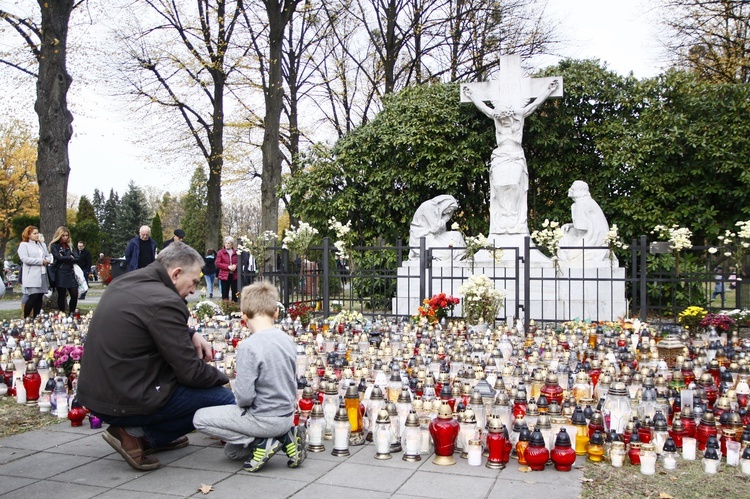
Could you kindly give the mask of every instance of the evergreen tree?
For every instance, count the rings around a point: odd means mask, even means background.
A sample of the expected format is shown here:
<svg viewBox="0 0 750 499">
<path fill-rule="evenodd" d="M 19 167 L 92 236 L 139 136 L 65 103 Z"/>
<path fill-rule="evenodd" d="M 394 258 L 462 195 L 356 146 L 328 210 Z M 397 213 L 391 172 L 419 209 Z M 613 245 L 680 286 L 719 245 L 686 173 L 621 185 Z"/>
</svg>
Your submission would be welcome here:
<svg viewBox="0 0 750 499">
<path fill-rule="evenodd" d="M 94 191 L 92 202 L 96 218 L 100 226 L 103 224 L 106 199 L 103 193 L 96 188 Z"/>
<path fill-rule="evenodd" d="M 111 188 L 109 196 L 102 209 L 102 220 L 100 224 L 100 228 L 102 244 L 100 251 L 109 256 L 123 256 L 126 245 L 122 244 L 122 237 L 118 232 L 118 221 L 121 204 L 120 204 L 119 195 Z M 132 235 L 126 234 L 128 237 L 127 241 Z"/>
<path fill-rule="evenodd" d="M 128 190 L 122 197 L 120 217 L 118 218 L 119 224 L 119 230 L 121 234 L 127 234 L 129 239 L 133 237 L 132 235 L 138 233 L 141 226 L 147 225 L 151 222 L 151 218 L 146 198 L 142 190 L 131 180 L 128 186 Z"/>
<path fill-rule="evenodd" d="M 76 224 L 84 220 L 92 219 L 98 223 L 98 219 L 96 215 L 95 208 L 89 200 L 87 196 L 83 195 L 79 201 L 78 210 L 76 216 Z"/>
<path fill-rule="evenodd" d="M 76 221 L 71 228 L 71 243 L 73 247 L 77 247 L 77 241 L 83 241 L 93 256 L 97 256 L 100 251 L 102 243 L 100 235 L 99 226 L 95 213 L 95 208 L 85 195 L 80 198 L 77 212 Z"/>
<path fill-rule="evenodd" d="M 182 199 L 183 214 L 182 221 L 182 227 L 186 234 L 186 241 L 192 246 L 200 251 L 208 248 L 206 239 L 207 233 L 207 178 L 203 168 L 199 166 L 196 169 L 191 179 L 189 189 L 187 193 Z"/>
<path fill-rule="evenodd" d="M 164 240 L 163 233 L 163 229 L 160 214 L 156 212 L 151 222 L 151 236 L 157 244 L 157 248 L 161 248 Z"/>
</svg>

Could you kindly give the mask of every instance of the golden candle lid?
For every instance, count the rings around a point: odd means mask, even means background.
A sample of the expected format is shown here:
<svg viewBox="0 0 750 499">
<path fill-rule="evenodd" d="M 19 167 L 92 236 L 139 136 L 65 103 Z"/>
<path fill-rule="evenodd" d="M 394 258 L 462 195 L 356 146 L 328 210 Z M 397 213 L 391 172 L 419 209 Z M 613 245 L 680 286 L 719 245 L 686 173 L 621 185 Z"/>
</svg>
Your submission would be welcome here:
<svg viewBox="0 0 750 499">
<path fill-rule="evenodd" d="M 419 418 L 414 410 L 412 409 L 407 416 L 405 424 L 406 427 L 420 427 L 420 423 Z"/>
<path fill-rule="evenodd" d="M 385 409 L 381 409 L 378 414 L 378 416 L 376 422 L 378 424 L 390 424 L 390 417 L 388 411 Z"/>
<path fill-rule="evenodd" d="M 324 418 L 324 413 L 322 407 L 322 406 L 318 400 L 315 400 L 311 413 L 311 418 L 314 419 L 320 419 Z"/>
<path fill-rule="evenodd" d="M 453 412 L 450 407 L 446 402 L 445 402 L 440 405 L 438 412 L 438 418 L 441 419 L 452 419 L 453 417 Z"/>
</svg>

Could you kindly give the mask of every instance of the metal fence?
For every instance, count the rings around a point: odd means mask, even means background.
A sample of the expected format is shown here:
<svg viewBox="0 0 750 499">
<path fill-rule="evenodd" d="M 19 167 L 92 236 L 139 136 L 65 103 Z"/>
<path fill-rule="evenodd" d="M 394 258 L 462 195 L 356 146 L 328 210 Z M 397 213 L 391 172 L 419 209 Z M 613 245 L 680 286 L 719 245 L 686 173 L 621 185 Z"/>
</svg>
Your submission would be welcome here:
<svg viewBox="0 0 750 499">
<path fill-rule="evenodd" d="M 627 251 L 621 251 L 619 265 L 609 267 L 573 269 L 534 266 L 535 260 L 545 258 L 526 236 L 523 248 L 505 248 L 504 263 L 475 269 L 465 261 L 435 262 L 432 255 L 434 251 L 461 251 L 462 248 L 424 248 L 411 248 L 398 243 L 393 246 L 352 247 L 346 261 L 336 258 L 335 249 L 327 237 L 319 247 L 312 247 L 303 258 L 279 247 L 270 247 L 265 261 L 257 263 L 254 269 L 243 269 L 241 286 L 262 277 L 271 281 L 279 288 L 285 307 L 299 301 L 314 307 L 319 316 L 327 317 L 343 310 L 357 311 L 368 317 L 384 316 L 399 319 L 413 315 L 422 300 L 440 292 L 459 296 L 458 287 L 475 270 L 489 276 L 497 286 L 508 291 L 500 319 L 523 318 L 524 322 L 555 323 L 576 319 L 587 320 L 612 320 L 620 316 L 637 317 L 644 321 L 659 321 L 665 324 L 675 323 L 680 312 L 690 305 L 702 306 L 710 311 L 750 308 L 750 300 L 741 269 L 733 269 L 725 256 L 708 253 L 708 247 L 697 246 L 674 253 L 642 237 L 634 240 Z M 607 248 L 564 248 L 582 251 L 607 251 Z M 411 249 L 419 250 L 419 259 L 408 260 Z M 619 306 L 611 298 L 621 294 L 623 303 Z M 613 308 L 607 311 L 600 303 L 609 303 Z M 399 300 L 397 296 L 407 295 L 411 300 Z"/>
</svg>

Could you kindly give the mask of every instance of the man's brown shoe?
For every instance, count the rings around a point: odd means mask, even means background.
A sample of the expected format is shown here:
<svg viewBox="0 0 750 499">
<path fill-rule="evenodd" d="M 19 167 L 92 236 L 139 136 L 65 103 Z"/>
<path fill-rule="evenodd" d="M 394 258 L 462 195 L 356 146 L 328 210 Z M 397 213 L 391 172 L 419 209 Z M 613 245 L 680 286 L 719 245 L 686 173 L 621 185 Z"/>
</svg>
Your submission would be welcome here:
<svg viewBox="0 0 750 499">
<path fill-rule="evenodd" d="M 110 425 L 102 435 L 106 442 L 121 455 L 132 468 L 141 471 L 149 471 L 159 468 L 160 464 L 157 458 L 144 454 L 142 439 L 127 434 L 123 428 Z"/>
<path fill-rule="evenodd" d="M 189 440 L 187 436 L 182 436 L 161 447 L 152 448 L 150 444 L 144 438 L 143 445 L 143 449 L 144 453 L 148 455 L 154 453 L 158 452 L 175 450 L 183 448 L 189 445 Z"/>
</svg>

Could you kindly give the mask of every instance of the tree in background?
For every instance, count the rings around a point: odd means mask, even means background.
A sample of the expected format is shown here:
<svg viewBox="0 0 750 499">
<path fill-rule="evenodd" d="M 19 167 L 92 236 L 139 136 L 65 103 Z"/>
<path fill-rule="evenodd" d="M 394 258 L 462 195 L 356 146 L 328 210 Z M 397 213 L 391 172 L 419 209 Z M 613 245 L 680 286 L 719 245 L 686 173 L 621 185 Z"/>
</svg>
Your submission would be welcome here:
<svg viewBox="0 0 750 499">
<path fill-rule="evenodd" d="M 254 237 L 261 234 L 261 214 L 260 209 L 261 201 L 257 193 L 251 195 L 243 196 L 239 199 L 229 200 L 224 207 L 224 213 L 222 229 L 222 234 L 237 237 L 245 236 Z"/>
<path fill-rule="evenodd" d="M 183 209 L 183 216 L 181 222 L 181 226 L 186 235 L 186 242 L 201 252 L 210 247 L 209 244 L 212 244 L 207 237 L 207 178 L 203 167 L 199 166 L 195 170 L 191 178 L 190 185 L 187 193 L 182 197 L 181 202 Z"/>
<path fill-rule="evenodd" d="M 626 241 L 650 231 L 655 225 L 676 223 L 691 228 L 695 241 L 714 240 L 722 229 L 732 229 L 737 221 L 750 218 L 750 179 L 745 159 L 750 156 L 750 89 L 747 85 L 702 83 L 685 72 L 673 71 L 659 77 L 640 81 L 616 75 L 594 61 L 565 61 L 543 72 L 564 77 L 566 94 L 561 101 L 548 101 L 526 121 L 524 144 L 530 175 L 530 229 L 540 228 L 545 218 L 569 222 L 571 201 L 566 194 L 574 179 L 586 180 L 595 199 Z M 386 101 L 384 110 L 369 123 L 344 136 L 331 150 L 320 147 L 305 159 L 305 170 L 285 178 L 283 193 L 288 196 L 291 214 L 319 228 L 327 227 L 327 219 L 352 220 L 354 232 L 366 243 L 374 243 L 379 236 L 389 243 L 406 240 L 412 216 L 421 203 L 439 194 L 451 194 L 459 200 L 460 210 L 454 217 L 468 234 L 486 233 L 488 226 L 488 164 L 495 142 L 493 126 L 470 106 L 459 105 L 457 84 L 437 84 L 405 89 Z"/>
<path fill-rule="evenodd" d="M 636 123 L 638 98 L 635 79 L 622 77 L 591 60 L 566 60 L 541 72 L 540 76 L 562 76 L 564 83 L 564 94 L 562 98 L 549 101 L 540 109 L 538 115 L 532 115 L 525 121 L 523 146 L 530 174 L 528 198 L 530 230 L 539 229 L 544 220 L 569 221 L 571 201 L 566 194 L 574 180 L 582 180 L 588 183 L 592 197 L 599 203 L 610 223 L 618 223 L 621 235 L 632 235 L 634 231 L 644 230 L 624 221 L 614 222 L 611 218 L 620 211 L 616 205 L 618 198 L 631 199 L 639 194 L 631 192 L 630 186 L 623 185 L 622 165 L 611 159 L 612 147 L 618 147 L 625 126 L 632 126 Z"/>
<path fill-rule="evenodd" d="M 245 58 L 251 42 L 247 40 L 235 41 L 232 36 L 244 34 L 237 26 L 244 11 L 243 1 L 211 0 L 178 3 L 168 0 L 153 0 L 128 5 L 127 11 L 133 16 L 131 33 L 121 33 L 121 38 L 131 62 L 124 72 L 133 92 L 142 102 L 169 110 L 170 128 L 176 116 L 185 127 L 185 135 L 200 152 L 208 167 L 207 190 L 207 236 L 213 243 L 218 244 L 221 221 L 221 182 L 224 163 L 225 93 L 232 73 L 248 63 Z M 138 71 L 139 77 L 131 76 Z"/>
<path fill-rule="evenodd" d="M 98 225 L 95 208 L 86 195 L 84 195 L 79 199 L 78 208 L 76 214 L 76 224 L 84 220 L 91 219 L 96 220 Z"/>
<path fill-rule="evenodd" d="M 102 252 L 107 256 L 117 257 L 124 255 L 125 247 L 122 236 L 119 232 L 120 204 L 119 194 L 111 188 L 109 196 L 103 207 L 102 216 L 101 220 L 99 221 L 101 237 L 101 247 L 100 252 Z"/>
<path fill-rule="evenodd" d="M 160 214 L 163 229 L 162 232 L 162 240 L 166 240 L 173 237 L 173 231 L 178 228 L 181 228 L 181 223 L 183 216 L 183 207 L 179 196 L 174 196 L 167 191 L 162 197 L 161 203 L 159 209 L 157 210 Z"/>
<path fill-rule="evenodd" d="M 704 80 L 719 83 L 750 83 L 750 3 L 746 0 L 662 0 L 663 14 L 661 20 L 667 37 L 666 44 L 678 66 L 690 70 Z"/>
<path fill-rule="evenodd" d="M 7 244 L 12 236 L 12 219 L 20 215 L 39 216 L 38 198 L 39 190 L 33 170 L 37 157 L 37 150 L 36 141 L 27 127 L 16 121 L 11 121 L 0 125 L 0 193 L 0 257 L 4 258 Z"/>
<path fill-rule="evenodd" d="M 34 108 L 38 117 L 39 131 L 36 172 L 39 191 L 40 219 L 40 229 L 50 241 L 57 227 L 66 224 L 66 203 L 68 180 L 70 171 L 68 151 L 68 144 L 72 135 L 73 116 L 68 109 L 67 95 L 72 79 L 67 70 L 67 56 L 68 26 L 73 9 L 83 2 L 71 0 L 39 1 L 41 20 L 16 15 L 7 10 L 0 9 L 0 15 L 22 39 L 33 57 L 33 62 L 15 63 L 2 58 L 1 62 L 36 78 L 37 97 Z"/>
<path fill-rule="evenodd" d="M 285 33 L 287 25 L 291 22 L 297 6 L 302 0 L 264 0 L 266 22 L 261 24 L 262 30 L 267 33 L 265 50 L 258 42 L 258 33 L 251 32 L 255 50 L 260 62 L 263 83 L 265 111 L 264 118 L 264 135 L 262 144 L 261 201 L 262 230 L 277 232 L 278 227 L 278 212 L 279 206 L 277 189 L 281 183 L 282 158 L 280 134 L 281 130 L 281 116 L 284 105 L 284 94 L 282 68 L 285 45 Z M 259 25 L 249 18 L 249 10 L 242 11 L 249 30 Z"/>
<path fill-rule="evenodd" d="M 104 209 L 106 202 L 106 197 L 102 192 L 95 188 L 92 198 L 92 204 L 97 221 L 101 224 L 103 220 L 104 216 Z"/>
<path fill-rule="evenodd" d="M 157 248 L 161 248 L 164 240 L 163 233 L 163 229 L 160 215 L 157 210 L 151 222 L 151 227 L 152 239 L 154 239 L 157 244 Z"/>
<path fill-rule="evenodd" d="M 619 130 L 611 130 L 616 138 L 603 152 L 611 168 L 619 168 L 622 189 L 613 190 L 612 209 L 632 236 L 640 235 L 637 230 L 649 230 L 659 223 L 668 226 L 674 223 L 692 229 L 694 245 L 713 241 L 727 229 L 735 230 L 735 222 L 750 219 L 750 175 L 747 163 L 750 153 L 750 85 L 733 83 L 713 84 L 701 80 L 693 74 L 672 70 L 654 78 L 642 80 L 637 84 L 638 119 L 633 122 L 618 122 Z"/>
<path fill-rule="evenodd" d="M 289 209 L 292 215 L 319 228 L 327 227 L 329 218 L 333 216 L 340 220 L 351 220 L 353 232 L 359 235 L 359 242 L 371 244 L 381 237 L 391 245 L 398 239 L 406 242 L 413 213 L 421 203 L 438 195 L 448 193 L 456 197 L 461 208 L 455 217 L 469 233 L 487 233 L 489 222 L 487 161 L 494 144 L 494 130 L 473 107 L 460 105 L 458 84 L 435 84 L 410 87 L 386 99 L 384 110 L 372 120 L 339 140 L 332 150 L 320 147 L 302 161 L 309 166 L 297 174 L 286 177 L 282 192 L 290 198 Z"/>
<path fill-rule="evenodd" d="M 140 188 L 131 180 L 128 185 L 128 191 L 122 196 L 120 214 L 118 228 L 124 238 L 125 237 L 122 250 L 124 253 L 126 242 L 138 233 L 141 226 L 147 225 L 151 222 L 152 216 L 149 212 L 145 196 Z"/>
<path fill-rule="evenodd" d="M 78 241 L 83 241 L 93 258 L 97 258 L 101 247 L 101 238 L 99 230 L 99 225 L 95 213 L 94 207 L 85 195 L 80 198 L 76 215 L 75 223 L 70 227 L 72 240 L 71 243 L 75 248 Z"/>
</svg>

